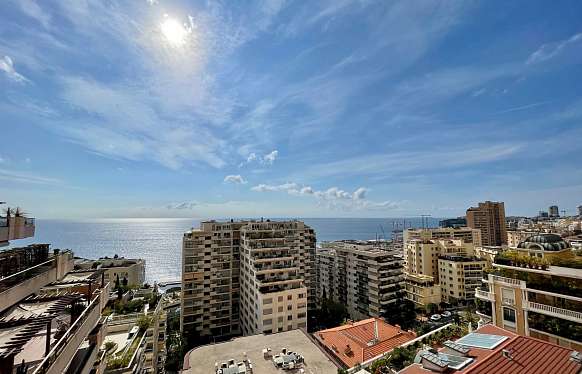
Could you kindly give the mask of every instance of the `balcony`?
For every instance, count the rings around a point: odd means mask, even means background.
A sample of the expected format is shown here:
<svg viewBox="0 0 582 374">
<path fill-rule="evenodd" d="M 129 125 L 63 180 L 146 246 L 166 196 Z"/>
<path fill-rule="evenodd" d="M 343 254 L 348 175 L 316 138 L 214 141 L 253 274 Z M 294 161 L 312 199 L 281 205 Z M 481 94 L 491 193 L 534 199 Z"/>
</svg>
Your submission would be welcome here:
<svg viewBox="0 0 582 374">
<path fill-rule="evenodd" d="M 500 283 L 511 286 L 517 286 L 517 287 L 521 286 L 522 282 L 521 280 L 517 279 L 504 277 L 496 275 L 491 275 L 490 278 L 494 281 L 492 282 Z"/>
<path fill-rule="evenodd" d="M 582 323 L 582 312 L 573 311 L 552 306 L 533 302 L 528 302 L 528 310 L 542 314 L 547 315 L 554 317 L 563 319 L 578 323 Z"/>
<path fill-rule="evenodd" d="M 490 292 L 484 291 L 480 289 L 475 289 L 475 297 L 479 298 L 480 299 L 492 302 L 495 301 L 494 295 Z"/>
<path fill-rule="evenodd" d="M 35 222 L 34 218 L 27 218 L 20 215 L 16 216 L 0 217 L 0 246 L 7 245 L 9 241 L 13 240 L 22 239 L 34 236 L 35 230 Z"/>
</svg>

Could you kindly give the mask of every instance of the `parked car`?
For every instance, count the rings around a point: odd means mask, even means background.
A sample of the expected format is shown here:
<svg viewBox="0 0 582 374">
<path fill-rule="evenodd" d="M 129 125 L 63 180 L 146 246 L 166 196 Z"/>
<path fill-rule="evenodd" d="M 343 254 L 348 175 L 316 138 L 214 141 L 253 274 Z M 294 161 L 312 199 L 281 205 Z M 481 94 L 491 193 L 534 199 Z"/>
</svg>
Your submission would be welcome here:
<svg viewBox="0 0 582 374">
<path fill-rule="evenodd" d="M 441 319 L 441 315 L 439 314 L 434 314 L 429 318 L 433 321 L 439 321 Z"/>
<path fill-rule="evenodd" d="M 448 318 L 452 316 L 452 313 L 449 311 L 444 311 L 441 315 L 446 318 Z"/>
</svg>

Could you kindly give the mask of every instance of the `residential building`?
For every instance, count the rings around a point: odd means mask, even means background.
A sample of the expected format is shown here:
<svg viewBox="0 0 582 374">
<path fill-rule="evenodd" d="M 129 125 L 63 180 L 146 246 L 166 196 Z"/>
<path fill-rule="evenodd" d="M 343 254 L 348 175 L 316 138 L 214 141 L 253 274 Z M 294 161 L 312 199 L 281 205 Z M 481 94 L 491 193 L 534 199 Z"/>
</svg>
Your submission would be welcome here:
<svg viewBox="0 0 582 374">
<path fill-rule="evenodd" d="M 405 243 L 413 239 L 461 239 L 465 243 L 470 243 L 477 247 L 482 245 L 481 233 L 480 230 L 467 227 L 460 227 L 456 228 L 446 227 L 441 228 L 435 228 L 425 229 L 417 228 L 413 229 L 411 228 L 404 231 L 403 238 L 404 243 Z"/>
<path fill-rule="evenodd" d="M 482 288 L 476 291 L 476 296 L 480 301 L 478 305 L 478 313 L 485 322 L 491 321 L 495 325 L 515 332 L 521 335 L 531 336 L 540 339 L 578 350 L 582 350 L 582 298 L 582 273 L 581 262 L 573 253 L 565 241 L 559 241 L 555 234 L 541 234 L 526 240 L 518 246 L 522 256 L 514 256 L 515 251 L 508 251 L 498 256 L 493 264 L 494 269 L 485 275 Z"/>
<path fill-rule="evenodd" d="M 341 364 L 344 369 L 349 369 L 355 367 L 359 364 L 366 364 L 379 358 L 396 348 L 416 338 L 416 334 L 411 331 L 404 331 L 398 326 L 393 326 L 378 318 L 371 318 L 355 322 L 351 322 L 341 326 L 316 332 L 314 335 L 320 345 L 324 347 L 328 353 L 334 356 Z"/>
<path fill-rule="evenodd" d="M 474 257 L 470 257 L 451 255 L 447 255 L 438 257 L 439 279 L 442 301 L 456 305 L 460 301 L 475 301 L 475 291 L 481 284 L 483 270 L 487 265 L 487 261 Z"/>
<path fill-rule="evenodd" d="M 182 273 L 182 303 L 181 326 L 186 335 L 209 336 L 216 338 L 240 334 L 248 335 L 286 331 L 306 326 L 308 309 L 315 308 L 315 232 L 301 221 L 233 221 L 229 222 L 203 221 L 199 228 L 186 233 L 183 240 Z"/>
<path fill-rule="evenodd" d="M 465 227 L 467 226 L 467 222 L 465 217 L 459 217 L 457 218 L 453 218 L 441 220 L 439 223 L 439 227 L 444 228 L 458 228 Z"/>
<path fill-rule="evenodd" d="M 556 218 L 560 217 L 559 210 L 558 206 L 554 205 L 552 206 L 550 206 L 548 210 L 549 216 L 551 218 Z"/>
<path fill-rule="evenodd" d="M 500 246 L 507 243 L 507 237 L 505 217 L 505 210 L 503 202 L 495 202 L 488 201 L 478 204 L 478 207 L 472 207 L 468 209 L 466 213 L 467 221 L 467 226 L 481 231 L 481 237 L 482 245 L 489 246 Z"/>
<path fill-rule="evenodd" d="M 436 279 L 432 276 L 413 274 L 405 274 L 405 297 L 419 306 L 426 306 L 430 304 L 439 304 L 441 301 L 441 290 L 440 285 Z"/>
<path fill-rule="evenodd" d="M 79 274 L 70 272 L 73 268 L 73 256 L 71 252 L 55 250 L 50 254 L 48 245 L 38 245 L 25 248 L 11 250 L 0 255 L 2 259 L 15 265 L 12 274 L 6 274 L 7 264 L 3 266 L 3 277 L 0 281 L 0 373 L 5 374 L 22 371 L 36 374 L 87 373 L 93 370 L 99 374 L 101 366 L 94 364 L 104 357 L 100 347 L 106 332 L 101 313 L 107 304 L 109 297 L 110 283 L 105 283 L 102 271 L 94 270 Z M 22 270 L 23 264 L 12 260 L 26 257 L 30 254 L 35 254 L 28 267 Z"/>
<path fill-rule="evenodd" d="M 582 205 L 579 205 L 577 208 L 578 216 L 582 216 Z"/>
<path fill-rule="evenodd" d="M 91 268 L 96 269 L 102 269 L 104 272 L 106 281 L 114 282 L 118 279 L 120 280 L 127 279 L 128 285 L 135 286 L 142 286 L 145 282 L 145 260 L 141 259 L 128 259 L 121 257 L 110 258 L 105 257 L 97 260 L 92 260 L 80 259 L 75 262 L 75 267 L 81 269 L 87 269 Z"/>
<path fill-rule="evenodd" d="M 451 229 L 450 235 L 463 232 L 463 236 L 471 242 L 465 242 L 462 238 L 456 239 L 428 239 L 443 234 L 443 229 L 430 229 L 420 231 L 407 230 L 417 235 L 408 235 L 408 239 L 404 244 L 404 263 L 406 298 L 418 305 L 425 307 L 429 304 L 437 304 L 441 302 L 464 302 L 473 300 L 474 281 L 473 276 L 474 268 L 482 269 L 487 261 L 475 258 L 475 247 L 474 243 L 479 241 L 478 230 Z M 443 265 L 446 269 L 446 275 L 439 275 Z M 471 270 L 469 277 L 465 277 L 465 266 L 467 271 Z M 455 275 L 449 274 L 454 264 Z M 441 279 L 446 279 L 446 283 L 441 284 Z"/>
<path fill-rule="evenodd" d="M 530 337 L 522 336 L 489 324 L 454 341 L 445 341 L 440 348 L 421 349 L 416 355 L 414 363 L 400 371 L 399 374 L 426 374 L 441 373 L 478 374 L 501 373 L 546 374 L 577 374 L 581 372 L 582 365 L 580 352 Z"/>
<path fill-rule="evenodd" d="M 290 372 L 299 372 L 298 368 L 305 367 L 304 372 L 309 373 L 336 374 L 339 365 L 332 361 L 332 357 L 324 352 L 304 330 L 297 329 L 289 331 L 264 335 L 255 335 L 235 338 L 225 342 L 209 345 L 200 346 L 188 352 L 184 359 L 183 374 L 203 374 L 216 373 L 220 368 L 237 369 L 229 372 L 245 374 L 280 374 L 287 371 L 282 369 L 285 361 L 287 370 L 290 368 L 290 362 L 294 362 L 294 368 Z"/>
<path fill-rule="evenodd" d="M 324 243 L 322 248 L 317 250 L 317 297 L 320 302 L 324 297 L 346 305 L 350 317 L 356 320 L 371 317 L 379 317 L 384 315 L 389 305 L 396 303 L 403 297 L 404 278 L 402 268 L 403 260 L 400 254 L 394 250 L 388 250 L 375 244 L 353 241 L 337 241 Z"/>
<path fill-rule="evenodd" d="M 8 207 L 6 216 L 0 216 L 0 247 L 8 245 L 11 240 L 23 239 L 26 238 L 33 237 L 35 232 L 35 219 L 25 217 L 18 209 L 14 212 Z"/>
</svg>

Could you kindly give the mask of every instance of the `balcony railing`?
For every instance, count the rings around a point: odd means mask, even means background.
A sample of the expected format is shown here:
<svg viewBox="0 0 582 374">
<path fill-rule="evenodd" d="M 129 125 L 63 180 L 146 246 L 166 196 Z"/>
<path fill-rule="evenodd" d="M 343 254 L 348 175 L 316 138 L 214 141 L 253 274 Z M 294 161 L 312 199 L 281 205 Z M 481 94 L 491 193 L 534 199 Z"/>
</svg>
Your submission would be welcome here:
<svg viewBox="0 0 582 374">
<path fill-rule="evenodd" d="M 509 285 L 516 286 L 520 286 L 521 284 L 521 280 L 517 279 L 510 278 L 494 275 L 491 276 L 494 282 L 504 283 Z"/>
<path fill-rule="evenodd" d="M 531 311 L 555 317 L 572 321 L 578 323 L 582 323 L 582 312 L 573 311 L 552 306 L 533 302 L 528 302 L 528 309 Z"/>
<path fill-rule="evenodd" d="M 494 301 L 494 296 L 492 293 L 478 289 L 475 289 L 475 295 L 477 298 L 486 300 L 490 301 Z"/>
</svg>

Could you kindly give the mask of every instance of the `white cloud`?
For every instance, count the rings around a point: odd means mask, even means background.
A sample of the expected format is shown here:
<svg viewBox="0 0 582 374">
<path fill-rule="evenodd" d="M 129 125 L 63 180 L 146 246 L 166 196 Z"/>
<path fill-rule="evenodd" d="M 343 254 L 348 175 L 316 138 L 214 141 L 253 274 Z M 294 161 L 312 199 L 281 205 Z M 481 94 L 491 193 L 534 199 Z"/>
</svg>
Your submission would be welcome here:
<svg viewBox="0 0 582 374">
<path fill-rule="evenodd" d="M 240 175 L 227 175 L 224 179 L 225 184 L 226 183 L 241 184 L 245 184 L 248 182 Z"/>
<path fill-rule="evenodd" d="M 557 42 L 544 44 L 540 46 L 537 50 L 530 55 L 525 64 L 533 64 L 543 62 L 551 59 L 557 56 L 565 51 L 569 48 L 573 47 L 578 44 L 582 47 L 582 33 L 578 33 L 565 40 Z"/>
<path fill-rule="evenodd" d="M 8 78 L 16 82 L 22 83 L 29 82 L 29 80 L 15 70 L 14 65 L 12 60 L 9 56 L 5 56 L 0 59 L 0 71 L 2 71 L 6 74 Z"/>
<path fill-rule="evenodd" d="M 326 190 L 316 191 L 310 186 L 302 186 L 293 182 L 288 182 L 283 184 L 278 185 L 260 184 L 252 187 L 251 190 L 258 192 L 284 192 L 294 196 L 312 196 L 316 198 L 318 205 L 329 209 L 352 210 L 389 210 L 399 208 L 400 204 L 390 201 L 378 202 L 367 200 L 366 195 L 369 189 L 361 186 L 352 193 L 341 189 L 337 187 L 331 187 Z"/>
<path fill-rule="evenodd" d="M 263 157 L 263 162 L 267 164 L 272 165 L 276 159 L 278 155 L 278 151 L 277 150 L 273 150 L 273 151 L 267 154 Z"/>
<path fill-rule="evenodd" d="M 277 158 L 279 153 L 277 150 L 273 150 L 273 151 L 262 156 L 258 155 L 254 152 L 249 153 L 246 158 L 246 161 L 239 164 L 239 167 L 243 167 L 246 164 L 251 164 L 255 162 L 257 162 L 264 165 L 273 165 L 273 164 Z"/>
</svg>

